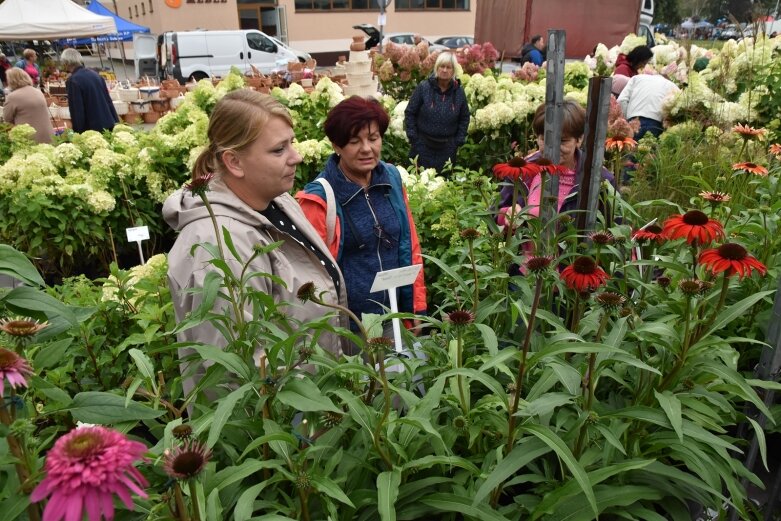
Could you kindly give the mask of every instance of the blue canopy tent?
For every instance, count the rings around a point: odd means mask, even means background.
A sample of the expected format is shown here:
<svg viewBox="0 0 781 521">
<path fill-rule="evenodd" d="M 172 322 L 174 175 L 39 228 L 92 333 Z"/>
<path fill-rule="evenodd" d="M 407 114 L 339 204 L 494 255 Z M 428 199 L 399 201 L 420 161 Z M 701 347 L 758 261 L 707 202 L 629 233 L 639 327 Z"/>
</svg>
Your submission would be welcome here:
<svg viewBox="0 0 781 521">
<path fill-rule="evenodd" d="M 119 16 L 104 6 L 97 0 L 91 0 L 90 4 L 85 8 L 93 13 L 113 18 L 117 29 L 117 33 L 106 34 L 90 38 L 74 38 L 61 40 L 61 44 L 74 45 L 87 45 L 94 42 L 102 43 L 132 41 L 134 33 L 150 33 L 150 28 L 136 24 Z M 124 46 L 120 45 L 123 63 L 123 69 L 125 66 L 125 59 Z"/>
<path fill-rule="evenodd" d="M 85 45 L 97 41 L 102 43 L 106 42 L 123 41 L 132 41 L 134 33 L 149 33 L 151 29 L 131 22 L 119 16 L 104 6 L 97 0 L 92 0 L 86 8 L 90 11 L 97 14 L 105 16 L 109 16 L 114 19 L 117 29 L 116 33 L 103 35 L 92 38 L 66 39 L 62 42 L 74 45 Z"/>
</svg>

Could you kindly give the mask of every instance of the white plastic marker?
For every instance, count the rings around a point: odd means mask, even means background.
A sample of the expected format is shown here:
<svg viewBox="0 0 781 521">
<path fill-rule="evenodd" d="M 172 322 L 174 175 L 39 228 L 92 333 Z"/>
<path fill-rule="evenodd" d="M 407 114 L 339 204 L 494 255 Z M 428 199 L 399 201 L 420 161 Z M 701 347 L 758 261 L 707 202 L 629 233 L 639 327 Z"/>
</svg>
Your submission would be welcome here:
<svg viewBox="0 0 781 521">
<path fill-rule="evenodd" d="M 127 228 L 126 230 L 127 238 L 129 242 L 136 242 L 138 247 L 138 252 L 140 257 L 141 265 L 145 264 L 145 261 L 142 249 L 142 241 L 150 238 L 148 226 L 138 226 L 140 227 Z"/>
<path fill-rule="evenodd" d="M 397 288 L 413 284 L 423 266 L 420 264 L 414 264 L 409 266 L 383 271 L 377 273 L 370 291 L 374 292 L 386 290 L 388 292 L 390 307 L 392 313 L 398 313 L 398 308 L 396 290 Z M 401 333 L 400 320 L 393 317 L 392 322 L 396 352 L 400 354 L 403 350 L 401 339 Z"/>
</svg>

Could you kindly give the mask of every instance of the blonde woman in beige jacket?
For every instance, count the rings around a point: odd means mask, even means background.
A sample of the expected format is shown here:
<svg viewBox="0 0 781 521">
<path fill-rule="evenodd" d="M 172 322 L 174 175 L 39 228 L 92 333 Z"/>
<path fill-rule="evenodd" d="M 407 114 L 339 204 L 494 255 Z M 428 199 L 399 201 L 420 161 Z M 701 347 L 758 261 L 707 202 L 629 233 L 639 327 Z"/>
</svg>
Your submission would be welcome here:
<svg viewBox="0 0 781 521">
<path fill-rule="evenodd" d="M 243 262 L 251 258 L 256 247 L 264 247 L 280 240 L 282 244 L 270 252 L 254 257 L 247 272 L 267 273 L 278 279 L 258 275 L 250 280 L 251 288 L 272 296 L 293 325 L 317 319 L 332 311 L 312 302 L 300 302 L 296 291 L 307 282 L 314 282 L 324 301 L 336 304 L 346 304 L 343 278 L 328 249 L 304 216 L 297 203 L 288 193 L 293 187 L 296 166 L 303 160 L 292 146 L 294 136 L 291 117 L 285 108 L 272 97 L 251 90 L 243 89 L 229 93 L 218 102 L 210 118 L 207 147 L 200 155 L 193 170 L 194 183 L 214 175 L 205 195 L 216 218 L 218 229 L 226 228 Z M 169 268 L 168 275 L 177 320 L 181 321 L 201 304 L 201 294 L 193 289 L 202 288 L 206 277 L 211 272 L 222 273 L 209 262 L 213 257 L 203 248 L 193 246 L 203 243 L 216 244 L 214 227 L 208 210 L 200 196 L 185 188 L 174 193 L 165 202 L 163 212 L 166 221 L 179 235 L 168 257 Z M 179 333 L 178 340 L 186 342 L 198 342 L 223 347 L 230 341 L 211 323 L 205 322 Z M 320 346 L 337 356 L 342 352 L 342 340 L 334 334 L 325 333 L 317 339 Z M 230 302 L 218 298 L 212 310 L 220 314 L 232 314 Z M 243 266 L 225 249 L 225 257 L 234 274 L 238 276 Z M 185 392 L 192 388 L 191 370 L 184 366 Z M 252 309 L 243 309 L 245 320 L 252 320 Z M 256 358 L 265 347 L 259 343 L 255 347 Z M 332 319 L 332 325 L 345 324 L 341 319 Z"/>
<path fill-rule="evenodd" d="M 51 143 L 54 132 L 49 111 L 43 93 L 38 89 L 32 86 L 33 82 L 30 76 L 23 70 L 19 68 L 11 68 L 6 71 L 6 77 L 11 91 L 7 96 L 3 111 L 3 117 L 6 122 L 15 125 L 28 124 L 36 130 L 34 140 L 38 143 Z"/>
</svg>

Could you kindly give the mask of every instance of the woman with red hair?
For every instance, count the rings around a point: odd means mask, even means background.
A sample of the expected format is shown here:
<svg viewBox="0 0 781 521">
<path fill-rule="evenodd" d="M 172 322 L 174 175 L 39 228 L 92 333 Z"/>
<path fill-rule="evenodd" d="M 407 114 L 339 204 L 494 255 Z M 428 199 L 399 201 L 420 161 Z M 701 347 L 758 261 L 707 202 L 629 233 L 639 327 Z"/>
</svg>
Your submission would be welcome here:
<svg viewBox="0 0 781 521">
<path fill-rule="evenodd" d="M 305 215 L 326 243 L 344 275 L 349 307 L 359 318 L 362 313 L 382 314 L 389 305 L 387 291 L 370 292 L 376 272 L 422 263 L 417 233 L 399 171 L 395 167 L 380 160 L 383 137 L 388 127 L 390 117 L 375 99 L 352 97 L 341 102 L 330 111 L 323 127 L 335 151 L 328 160 L 324 170 L 296 196 Z M 423 314 L 427 308 L 422 269 L 413 286 L 400 287 L 398 298 L 399 311 Z M 358 325 L 351 322 L 351 328 L 356 331 Z"/>
</svg>

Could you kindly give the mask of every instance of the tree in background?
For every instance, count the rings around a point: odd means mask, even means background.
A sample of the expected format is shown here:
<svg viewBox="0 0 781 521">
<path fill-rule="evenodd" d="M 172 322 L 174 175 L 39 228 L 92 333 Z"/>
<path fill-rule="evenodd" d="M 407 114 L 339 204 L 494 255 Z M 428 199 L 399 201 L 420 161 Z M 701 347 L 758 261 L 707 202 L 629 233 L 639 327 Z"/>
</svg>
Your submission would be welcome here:
<svg viewBox="0 0 781 521">
<path fill-rule="evenodd" d="M 654 23 L 665 23 L 673 25 L 677 25 L 681 21 L 680 4 L 680 0 L 656 0 L 655 4 L 654 19 L 653 18 Z"/>
</svg>

